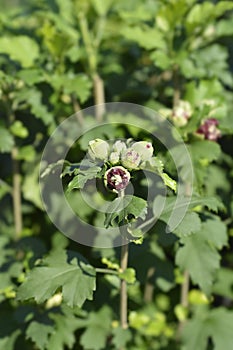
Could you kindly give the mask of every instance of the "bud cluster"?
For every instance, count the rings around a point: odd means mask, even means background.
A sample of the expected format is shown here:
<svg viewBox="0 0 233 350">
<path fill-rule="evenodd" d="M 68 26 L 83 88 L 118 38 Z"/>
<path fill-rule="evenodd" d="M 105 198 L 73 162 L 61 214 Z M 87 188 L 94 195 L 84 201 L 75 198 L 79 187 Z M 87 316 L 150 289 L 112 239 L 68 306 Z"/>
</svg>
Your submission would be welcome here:
<svg viewBox="0 0 233 350">
<path fill-rule="evenodd" d="M 89 142 L 88 153 L 92 160 L 102 161 L 106 164 L 112 166 L 106 172 L 104 178 L 106 187 L 111 190 L 117 192 L 122 190 L 127 187 L 130 180 L 130 175 L 129 171 L 142 169 L 146 162 L 151 160 L 153 155 L 153 147 L 151 143 L 146 141 L 142 141 L 136 142 L 129 140 L 125 142 L 120 140 L 111 145 L 108 142 L 101 139 L 96 139 Z"/>
</svg>

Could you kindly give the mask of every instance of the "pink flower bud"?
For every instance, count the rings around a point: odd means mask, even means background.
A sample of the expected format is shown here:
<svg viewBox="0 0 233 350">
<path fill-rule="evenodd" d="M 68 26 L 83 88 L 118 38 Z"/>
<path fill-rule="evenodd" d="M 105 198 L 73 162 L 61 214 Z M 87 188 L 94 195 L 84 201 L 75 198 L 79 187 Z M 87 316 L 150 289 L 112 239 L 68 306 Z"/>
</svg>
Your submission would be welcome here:
<svg viewBox="0 0 233 350">
<path fill-rule="evenodd" d="M 206 120 L 205 120 L 202 124 L 197 131 L 198 134 L 203 135 L 205 139 L 213 141 L 217 141 L 217 139 L 221 136 L 221 132 L 220 131 L 217 127 L 219 124 L 218 120 L 214 118 L 210 118 Z"/>
</svg>

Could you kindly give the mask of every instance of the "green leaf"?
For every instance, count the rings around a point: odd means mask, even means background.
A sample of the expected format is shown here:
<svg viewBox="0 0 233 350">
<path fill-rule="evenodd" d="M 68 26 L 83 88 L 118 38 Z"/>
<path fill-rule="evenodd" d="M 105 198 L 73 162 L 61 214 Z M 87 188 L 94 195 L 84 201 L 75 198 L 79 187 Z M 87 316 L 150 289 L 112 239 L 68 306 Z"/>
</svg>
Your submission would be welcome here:
<svg viewBox="0 0 233 350">
<path fill-rule="evenodd" d="M 67 262 L 67 256 L 65 250 L 58 250 L 56 251 L 52 251 L 48 257 L 43 260 L 43 266 L 36 267 L 32 270 L 24 283 L 19 288 L 17 295 L 18 300 L 25 300 L 33 298 L 35 299 L 37 303 L 41 303 L 50 298 L 56 292 L 58 288 L 61 288 L 64 301 L 71 307 L 76 306 L 81 307 L 86 299 L 92 300 L 93 296 L 93 292 L 95 289 L 95 272 L 94 268 L 83 261 L 77 254 L 71 261 Z M 41 287 L 41 281 L 43 281 L 43 287 Z"/>
<path fill-rule="evenodd" d="M 76 340 L 75 333 L 76 330 L 82 327 L 86 324 L 86 319 L 79 319 L 73 312 L 73 310 L 63 305 L 62 308 L 62 313 L 49 313 L 49 317 L 54 321 L 54 331 L 49 338 L 48 343 L 46 349 L 51 350 L 64 350 L 64 348 L 68 347 L 68 349 L 72 349 L 74 345 Z"/>
<path fill-rule="evenodd" d="M 67 192 L 71 192 L 74 189 L 79 189 L 83 188 L 87 181 L 97 177 L 98 173 L 101 171 L 101 167 L 94 165 L 94 163 L 88 162 L 88 165 L 92 165 L 89 168 L 85 169 L 79 168 L 78 173 L 78 175 L 74 176 L 74 178 L 70 181 L 68 185 Z"/>
<path fill-rule="evenodd" d="M 200 231 L 201 227 L 201 221 L 198 214 L 193 212 L 188 212 L 184 217 L 182 220 L 182 221 L 174 231 L 175 234 L 180 237 L 185 237 L 197 232 Z"/>
<path fill-rule="evenodd" d="M 110 309 L 106 306 L 105 306 L 97 312 L 92 312 L 89 314 L 89 318 L 87 326 L 85 331 L 82 335 L 81 338 L 80 343 L 84 348 L 86 350 L 92 349 L 93 350 L 98 350 L 105 349 L 106 347 L 106 341 L 108 336 L 109 336 L 111 329 L 111 314 Z"/>
<path fill-rule="evenodd" d="M 186 26 L 190 34 L 198 25 L 205 26 L 209 22 L 222 15 L 227 11 L 233 9 L 233 5 L 231 1 L 219 1 L 218 3 L 214 4 L 210 2 L 205 2 L 201 4 L 195 4 L 189 13 L 186 20 Z"/>
<path fill-rule="evenodd" d="M 163 181 L 166 186 L 170 188 L 175 192 L 176 192 L 177 188 L 177 184 L 175 180 L 174 180 L 166 173 L 161 173 L 160 176 L 161 176 Z"/>
<path fill-rule="evenodd" d="M 174 197 L 167 197 L 166 200 L 164 208 L 161 217 L 167 218 L 165 217 L 174 210 L 179 210 L 183 208 L 181 207 L 188 207 L 188 209 L 195 209 L 195 207 L 207 207 L 211 212 L 211 210 L 214 212 L 218 212 L 219 209 L 223 210 L 224 208 L 223 204 L 215 197 L 201 197 L 194 195 L 191 197 L 180 197 L 179 200 L 179 204 L 176 204 L 177 197 L 173 196 Z M 164 198 L 160 196 L 157 196 L 159 197 L 155 199 L 154 204 L 153 211 L 155 215 L 156 213 L 156 204 L 159 202 L 163 202 Z"/>
<path fill-rule="evenodd" d="M 196 234 L 186 238 L 182 238 L 182 242 L 184 245 L 178 249 L 176 256 L 176 262 L 182 270 L 188 270 L 193 281 L 193 283 L 198 284 L 203 291 L 207 294 L 210 293 L 214 278 L 215 278 L 217 269 L 219 268 L 220 256 L 215 248 L 212 247 L 201 237 L 201 231 Z"/>
<path fill-rule="evenodd" d="M 136 279 L 136 273 L 135 269 L 131 268 L 128 268 L 124 271 L 119 273 L 119 277 L 122 279 L 123 279 L 128 283 L 132 284 L 135 283 Z"/>
<path fill-rule="evenodd" d="M 203 350 L 207 349 L 208 331 L 204 326 L 206 321 L 206 318 L 202 317 L 204 318 L 195 318 L 186 322 L 185 325 L 184 329 L 182 333 L 182 338 L 184 345 L 182 349 L 183 350 Z"/>
<path fill-rule="evenodd" d="M 10 130 L 12 133 L 14 135 L 21 138 L 26 138 L 28 135 L 28 130 L 23 124 L 21 121 L 18 120 L 16 121 L 11 125 Z"/>
<path fill-rule="evenodd" d="M 14 144 L 14 140 L 13 137 L 7 129 L 0 127 L 0 152 L 4 153 L 9 152 L 10 152 Z"/>
<path fill-rule="evenodd" d="M 26 68 L 32 66 L 37 58 L 39 57 L 39 47 L 35 40 L 32 40 L 30 37 L 22 35 L 23 36 L 8 37 L 4 37 L 0 38 L 0 54 L 5 54 L 9 55 L 12 60 L 15 60 L 20 62 L 22 66 Z"/>
<path fill-rule="evenodd" d="M 227 245 L 228 241 L 227 229 L 225 224 L 216 216 L 212 217 L 214 218 L 208 220 L 202 224 L 202 228 L 201 233 L 203 238 L 208 242 L 213 244 L 217 249 L 221 249 L 225 246 Z"/>
<path fill-rule="evenodd" d="M 156 49 L 154 48 L 162 49 L 166 48 L 166 42 L 161 32 L 155 28 L 147 28 L 143 29 L 137 26 L 138 27 L 130 27 L 126 26 L 128 27 L 123 27 L 121 30 L 121 34 L 127 39 L 135 42 L 136 41 L 139 45 L 147 50 Z"/>
<path fill-rule="evenodd" d="M 17 155 L 17 159 L 19 160 L 23 160 L 29 162 L 30 162 L 34 161 L 36 157 L 36 153 L 35 149 L 32 145 L 28 145 L 20 148 Z"/>
<path fill-rule="evenodd" d="M 26 333 L 26 339 L 31 339 L 36 345 L 38 349 L 43 350 L 45 349 L 48 343 L 48 341 L 49 335 L 53 333 L 54 331 L 54 327 L 48 324 L 42 323 L 36 321 L 32 321 L 28 327 Z"/>
<path fill-rule="evenodd" d="M 233 312 L 227 310 L 222 307 L 212 310 L 209 322 L 208 321 L 209 327 L 209 333 L 213 340 L 215 350 L 231 350 L 232 348 L 233 336 L 232 332 L 233 316 Z"/>
<path fill-rule="evenodd" d="M 216 294 L 230 299 L 233 300 L 233 292 L 232 288 L 233 284 L 233 273 L 232 269 L 226 268 L 221 268 L 217 273 L 216 280 L 213 287 L 213 292 Z"/>
<path fill-rule="evenodd" d="M 206 160 L 209 162 L 213 162 L 211 161 L 217 160 L 221 153 L 221 149 L 218 143 L 212 141 L 204 140 L 202 141 L 197 141 L 192 143 L 189 147 L 193 161 L 200 164 L 201 159 L 202 160 Z"/>
<path fill-rule="evenodd" d="M 2 349 L 11 350 L 15 350 L 15 344 L 16 340 L 21 332 L 20 330 L 14 330 L 10 335 L 3 337 L 1 337 L 0 342 L 0 348 Z"/>
<path fill-rule="evenodd" d="M 187 322 L 185 326 L 183 331 L 182 336 L 184 343 L 183 349 L 186 350 L 207 349 L 207 342 L 210 337 L 214 345 L 215 350 L 232 350 L 232 334 L 233 312 L 229 311 L 222 307 L 220 307 L 213 310 L 206 310 L 199 314 L 193 319 Z"/>
<path fill-rule="evenodd" d="M 89 98 L 91 91 L 92 84 L 87 75 L 83 74 L 74 75 L 71 71 L 70 73 L 69 73 L 65 75 L 58 75 L 48 76 L 47 80 L 48 80 L 49 84 L 51 84 L 55 90 L 62 90 L 64 94 L 68 94 L 69 95 L 73 94 L 78 97 L 81 103 L 83 103 Z"/>
<path fill-rule="evenodd" d="M 145 219 L 145 218 L 147 211 L 147 203 L 144 199 L 134 196 L 128 195 L 126 195 L 122 198 L 117 198 L 113 200 L 107 209 L 107 212 L 105 216 L 105 223 L 106 228 L 110 226 L 115 226 L 119 224 L 124 223 L 125 220 L 128 221 L 139 218 Z"/>
<path fill-rule="evenodd" d="M 125 348 L 123 347 L 127 348 L 126 346 L 129 341 L 130 341 L 132 337 L 130 331 L 127 329 L 123 329 L 120 327 L 116 328 L 114 328 L 112 334 L 113 332 L 113 337 L 112 342 L 116 349 Z"/>
</svg>

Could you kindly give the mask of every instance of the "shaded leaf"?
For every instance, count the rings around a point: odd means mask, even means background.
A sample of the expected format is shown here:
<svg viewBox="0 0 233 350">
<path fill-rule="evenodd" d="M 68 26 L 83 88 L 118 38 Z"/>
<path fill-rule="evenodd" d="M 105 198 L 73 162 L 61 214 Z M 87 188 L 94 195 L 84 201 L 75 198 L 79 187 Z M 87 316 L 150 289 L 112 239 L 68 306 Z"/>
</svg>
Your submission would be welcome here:
<svg viewBox="0 0 233 350">
<path fill-rule="evenodd" d="M 220 256 L 217 251 L 217 250 L 210 246 L 201 236 L 201 232 L 186 238 L 182 238 L 183 246 L 179 248 L 176 257 L 176 262 L 182 270 L 188 270 L 192 279 L 194 283 L 198 284 L 203 291 L 207 294 L 210 293 L 214 278 L 215 278 L 217 269 L 219 268 Z"/>
<path fill-rule="evenodd" d="M 33 298 L 39 303 L 41 303 L 48 299 L 56 292 L 58 288 L 61 288 L 64 301 L 71 307 L 76 306 L 82 306 L 86 299 L 92 300 L 93 296 L 93 292 L 95 289 L 95 270 L 89 265 L 81 260 L 77 254 L 70 262 L 67 262 L 66 252 L 63 250 L 58 250 L 56 251 L 52 251 L 49 256 L 43 259 L 43 266 L 35 267 L 29 274 L 29 275 L 23 284 L 19 287 L 17 295 L 18 300 L 25 300 Z M 41 281 L 43 281 L 43 288 L 41 285 Z"/>
<path fill-rule="evenodd" d="M 105 223 L 104 223 L 106 227 L 113 226 L 115 226 L 124 222 L 125 221 L 140 218 L 145 219 L 145 218 L 147 211 L 147 202 L 143 199 L 135 196 L 127 195 L 126 195 L 122 198 L 117 198 L 113 200 L 107 209 L 107 212 L 105 216 Z"/>
</svg>

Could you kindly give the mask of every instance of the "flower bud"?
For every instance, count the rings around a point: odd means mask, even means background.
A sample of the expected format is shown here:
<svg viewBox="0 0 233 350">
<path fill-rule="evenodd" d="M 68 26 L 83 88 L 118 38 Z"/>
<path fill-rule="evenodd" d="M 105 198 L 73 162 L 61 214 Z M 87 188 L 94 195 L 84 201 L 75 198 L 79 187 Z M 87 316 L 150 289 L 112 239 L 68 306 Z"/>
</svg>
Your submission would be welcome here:
<svg viewBox="0 0 233 350">
<path fill-rule="evenodd" d="M 174 108 L 172 114 L 172 120 L 175 126 L 180 127 L 185 126 L 187 123 L 192 114 L 192 110 L 191 106 L 189 102 L 180 100 L 177 106 L 175 107 Z"/>
<path fill-rule="evenodd" d="M 126 150 L 126 144 L 122 141 L 119 140 L 117 141 L 113 144 L 113 148 L 112 146 L 114 152 L 116 152 L 120 154 L 122 151 Z"/>
<path fill-rule="evenodd" d="M 118 163 L 120 159 L 120 154 L 117 152 L 112 152 L 109 157 L 109 159 L 111 163 L 112 165 L 113 163 L 113 165 Z"/>
<path fill-rule="evenodd" d="M 139 153 L 134 150 L 135 149 L 129 148 L 122 153 L 121 160 L 123 166 L 129 169 L 134 169 L 138 168 L 139 165 L 141 160 Z"/>
<path fill-rule="evenodd" d="M 105 186 L 109 189 L 115 192 L 121 191 L 122 190 L 126 188 L 129 183 L 130 179 L 130 173 L 124 167 L 120 166 L 115 166 L 106 171 L 105 175 L 104 176 Z"/>
<path fill-rule="evenodd" d="M 217 127 L 219 123 L 217 119 L 213 118 L 208 118 L 210 119 L 205 120 L 202 124 L 197 131 L 198 134 L 203 135 L 204 138 L 208 140 L 215 141 L 221 136 L 221 132 L 220 131 Z"/>
<path fill-rule="evenodd" d="M 135 143 L 130 147 L 139 154 L 141 161 L 145 161 L 149 160 L 152 157 L 154 149 L 151 143 L 146 141 L 140 141 Z"/>
<path fill-rule="evenodd" d="M 101 139 L 94 139 L 96 140 L 91 140 L 89 143 L 88 149 L 88 153 L 93 160 L 97 159 L 105 161 L 107 161 L 109 152 L 109 144 L 105 141 Z"/>
</svg>

